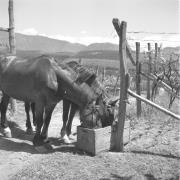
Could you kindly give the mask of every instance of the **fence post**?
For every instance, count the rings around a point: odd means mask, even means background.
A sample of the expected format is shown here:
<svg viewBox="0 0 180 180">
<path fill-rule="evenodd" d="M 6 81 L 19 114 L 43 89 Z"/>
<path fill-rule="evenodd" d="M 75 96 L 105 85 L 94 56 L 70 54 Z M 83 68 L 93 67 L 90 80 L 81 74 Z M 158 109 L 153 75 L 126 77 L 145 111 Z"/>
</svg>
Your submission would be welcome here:
<svg viewBox="0 0 180 180">
<path fill-rule="evenodd" d="M 9 41 L 10 49 L 10 53 L 15 55 L 16 54 L 15 41 L 15 36 L 14 27 L 15 29 L 14 24 L 14 11 L 13 4 L 13 0 L 9 0 L 9 6 L 8 10 L 9 14 Z"/>
<path fill-rule="evenodd" d="M 120 79 L 121 77 L 120 86 L 120 92 L 119 111 L 118 118 L 117 129 L 115 139 L 115 150 L 119 152 L 122 152 L 124 148 L 123 141 L 124 124 L 125 124 L 126 111 L 127 93 L 129 85 L 129 75 L 127 70 L 126 59 L 126 31 L 127 23 L 123 21 L 121 22 L 121 26 L 118 19 L 113 19 L 113 24 L 119 37 L 119 46 L 120 64 Z"/>
<path fill-rule="evenodd" d="M 148 75 L 152 74 L 151 73 L 151 66 L 152 62 L 151 53 L 151 45 L 152 44 L 148 43 L 148 53 L 149 57 L 148 68 Z M 147 99 L 151 100 L 150 99 L 150 78 L 147 78 Z"/>
<path fill-rule="evenodd" d="M 141 95 L 140 79 L 140 73 L 141 65 L 139 61 L 140 49 L 140 43 L 138 42 L 136 42 L 136 93 L 139 95 Z M 139 118 L 141 115 L 141 101 L 138 99 L 136 99 L 137 109 L 137 117 Z"/>
<path fill-rule="evenodd" d="M 102 84 L 104 82 L 105 78 L 106 71 L 106 67 L 103 68 L 102 77 Z"/>
<path fill-rule="evenodd" d="M 80 56 L 78 62 L 81 66 L 82 64 L 82 58 Z"/>
<path fill-rule="evenodd" d="M 157 73 L 157 63 L 158 49 L 158 45 L 159 44 L 155 43 L 155 54 L 154 67 L 154 74 Z"/>
<path fill-rule="evenodd" d="M 96 66 L 96 68 L 95 73 L 98 78 L 99 72 L 99 66 Z"/>
</svg>

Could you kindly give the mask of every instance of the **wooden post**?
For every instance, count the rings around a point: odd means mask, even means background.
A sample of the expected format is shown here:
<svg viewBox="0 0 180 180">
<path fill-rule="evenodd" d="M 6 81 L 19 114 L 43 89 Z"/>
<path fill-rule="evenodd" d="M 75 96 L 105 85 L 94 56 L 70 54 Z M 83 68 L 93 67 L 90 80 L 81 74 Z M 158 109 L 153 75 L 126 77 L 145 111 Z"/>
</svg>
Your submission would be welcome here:
<svg viewBox="0 0 180 180">
<path fill-rule="evenodd" d="M 140 49 L 140 43 L 138 42 L 136 42 L 136 93 L 139 95 L 141 95 L 140 79 L 140 71 L 141 67 L 140 67 L 141 65 L 139 61 Z M 137 109 L 137 117 L 138 119 L 141 115 L 141 101 L 138 99 L 136 99 Z"/>
<path fill-rule="evenodd" d="M 149 56 L 148 69 L 148 75 L 152 74 L 151 73 L 151 66 L 152 62 L 151 53 L 151 46 L 149 42 L 148 44 L 148 52 Z M 151 100 L 150 99 L 150 78 L 147 78 L 147 99 Z"/>
<path fill-rule="evenodd" d="M 119 152 L 122 152 L 124 148 L 123 141 L 124 123 L 125 123 L 126 111 L 127 93 L 127 92 L 129 85 L 129 75 L 127 71 L 126 58 L 126 31 L 127 23 L 123 21 L 121 22 L 121 26 L 118 19 L 113 19 L 113 24 L 116 30 L 119 37 L 119 46 L 120 64 L 120 74 L 121 78 L 120 85 L 120 92 L 119 111 L 118 118 L 117 129 L 115 139 L 115 150 Z"/>
<path fill-rule="evenodd" d="M 83 58 L 79 57 L 79 62 L 78 60 L 79 64 L 82 64 L 82 59 Z"/>
<path fill-rule="evenodd" d="M 180 119 L 180 115 L 178 115 L 160 106 L 149 100 L 148 100 L 145 98 L 138 95 L 129 89 L 128 90 L 128 94 L 129 94 L 137 99 L 137 98 L 146 103 L 147 104 L 152 105 L 150 106 L 154 107 L 162 112 L 163 112 L 173 117 L 174 118 L 178 119 L 179 121 Z"/>
<path fill-rule="evenodd" d="M 102 76 L 102 82 L 104 82 L 105 78 L 106 70 L 105 66 L 103 69 Z"/>
<path fill-rule="evenodd" d="M 98 78 L 99 72 L 99 66 L 97 66 L 95 72 L 95 73 Z"/>
<path fill-rule="evenodd" d="M 13 4 L 13 0 L 9 0 L 9 9 L 8 7 L 9 15 L 9 41 L 10 49 L 10 53 L 15 55 L 16 53 L 15 43 L 15 39 L 14 24 L 14 13 Z"/>
<path fill-rule="evenodd" d="M 159 44 L 155 43 L 155 54 L 154 67 L 154 74 L 157 73 L 157 64 L 156 66 L 157 62 L 158 50 L 158 45 Z"/>
</svg>

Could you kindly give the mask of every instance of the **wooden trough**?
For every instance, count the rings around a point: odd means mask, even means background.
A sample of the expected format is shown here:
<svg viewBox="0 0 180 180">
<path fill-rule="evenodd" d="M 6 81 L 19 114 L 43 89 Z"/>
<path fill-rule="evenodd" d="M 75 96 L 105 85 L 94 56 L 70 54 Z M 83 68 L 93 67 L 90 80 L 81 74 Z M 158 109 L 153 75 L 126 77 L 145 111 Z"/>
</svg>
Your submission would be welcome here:
<svg viewBox="0 0 180 180">
<path fill-rule="evenodd" d="M 77 148 L 86 152 L 92 155 L 96 155 L 101 152 L 104 151 L 108 151 L 114 148 L 114 141 L 115 133 L 114 128 L 110 126 L 103 128 L 96 129 L 92 129 L 84 128 L 80 126 L 78 126 L 77 129 Z"/>
</svg>

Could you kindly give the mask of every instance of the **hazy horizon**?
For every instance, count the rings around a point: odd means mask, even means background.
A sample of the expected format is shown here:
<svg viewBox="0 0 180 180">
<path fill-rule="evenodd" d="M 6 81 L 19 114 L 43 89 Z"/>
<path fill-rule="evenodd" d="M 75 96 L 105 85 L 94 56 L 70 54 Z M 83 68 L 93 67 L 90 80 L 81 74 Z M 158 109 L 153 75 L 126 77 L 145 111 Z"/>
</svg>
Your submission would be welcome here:
<svg viewBox="0 0 180 180">
<path fill-rule="evenodd" d="M 15 22 L 15 31 L 23 34 L 32 35 L 40 35 L 56 39 L 65 40 L 74 43 L 79 43 L 87 45 L 93 43 L 109 42 L 110 43 L 118 44 L 118 38 L 112 24 L 112 18 L 118 18 L 127 22 L 127 38 L 130 45 L 135 43 L 135 41 L 140 41 L 142 45 L 147 44 L 148 41 L 153 43 L 156 42 L 165 46 L 178 46 L 180 43 L 180 36 L 179 32 L 180 28 L 179 20 L 180 10 L 180 0 L 132 0 L 134 1 L 126 0 L 109 0 L 105 1 L 101 0 L 78 0 L 74 1 L 70 0 L 60 0 L 62 1 L 55 0 L 51 1 L 47 0 L 37 0 L 39 1 L 31 0 L 14 0 Z M 0 27 L 8 27 L 8 0 L 0 0 Z M 144 33 L 134 33 L 132 32 L 146 32 Z"/>
</svg>

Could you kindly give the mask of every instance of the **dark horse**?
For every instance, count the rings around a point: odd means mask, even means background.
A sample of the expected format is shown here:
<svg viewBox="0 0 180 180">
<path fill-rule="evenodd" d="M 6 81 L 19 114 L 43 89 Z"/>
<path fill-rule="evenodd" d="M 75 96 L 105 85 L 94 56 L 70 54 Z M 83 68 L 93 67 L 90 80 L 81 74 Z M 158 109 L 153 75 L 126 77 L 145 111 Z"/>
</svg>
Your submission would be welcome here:
<svg viewBox="0 0 180 180">
<path fill-rule="evenodd" d="M 102 106 L 102 103 L 107 104 L 108 104 L 107 99 L 110 103 L 111 102 L 111 105 L 115 104 L 115 102 L 111 100 L 111 101 L 110 100 L 107 94 L 101 84 L 96 80 L 96 76 L 94 72 L 76 62 L 77 61 L 72 61 L 68 62 L 65 62 L 66 65 L 74 71 L 77 75 L 77 80 L 81 82 L 82 83 L 84 82 L 89 85 L 94 92 L 99 96 L 101 95 L 105 97 L 100 99 L 105 101 L 99 101 L 99 102 Z M 71 133 L 72 122 L 76 112 L 79 108 L 77 107 L 79 106 L 74 103 L 66 99 L 63 99 L 63 125 L 61 131 L 61 136 L 65 143 L 70 143 L 70 141 L 68 137 Z M 30 109 L 30 105 L 29 103 L 25 103 L 27 117 L 26 126 L 31 128 L 28 132 L 32 129 L 29 116 L 30 117 L 29 113 L 28 113 Z M 103 121 L 102 123 L 98 124 L 98 127 L 103 127 L 111 125 L 112 124 L 111 120 L 114 118 L 110 118 Z M 112 112 L 110 108 L 105 108 L 103 114 L 107 114 L 108 112 L 112 117 L 113 115 L 113 110 Z M 35 122 L 34 117 L 35 119 L 34 115 L 35 113 L 33 111 L 34 107 L 34 103 L 31 103 L 33 116 L 33 122 Z"/>
<path fill-rule="evenodd" d="M 0 90 L 2 90 L 3 94 L 1 105 L 1 129 L 4 134 L 6 134 L 6 130 L 10 132 L 10 130 L 7 123 L 6 116 L 7 107 L 10 97 L 26 102 L 31 102 L 35 103 L 36 129 L 36 133 L 33 139 L 33 143 L 36 147 L 40 146 L 45 148 L 47 142 L 48 132 L 48 128 L 51 118 L 52 113 L 56 105 L 60 100 L 65 99 L 69 100 L 74 103 L 77 104 L 80 110 L 80 118 L 83 126 L 93 128 L 102 123 L 104 120 L 112 118 L 109 113 L 103 114 L 105 109 L 109 108 L 109 105 L 104 103 L 100 104 L 100 102 L 103 102 L 103 96 L 95 93 L 86 83 L 81 83 L 75 72 L 72 69 L 65 65 L 59 65 L 52 57 L 46 56 L 41 56 L 32 60 L 22 59 L 12 56 L 0 56 Z"/>
</svg>

